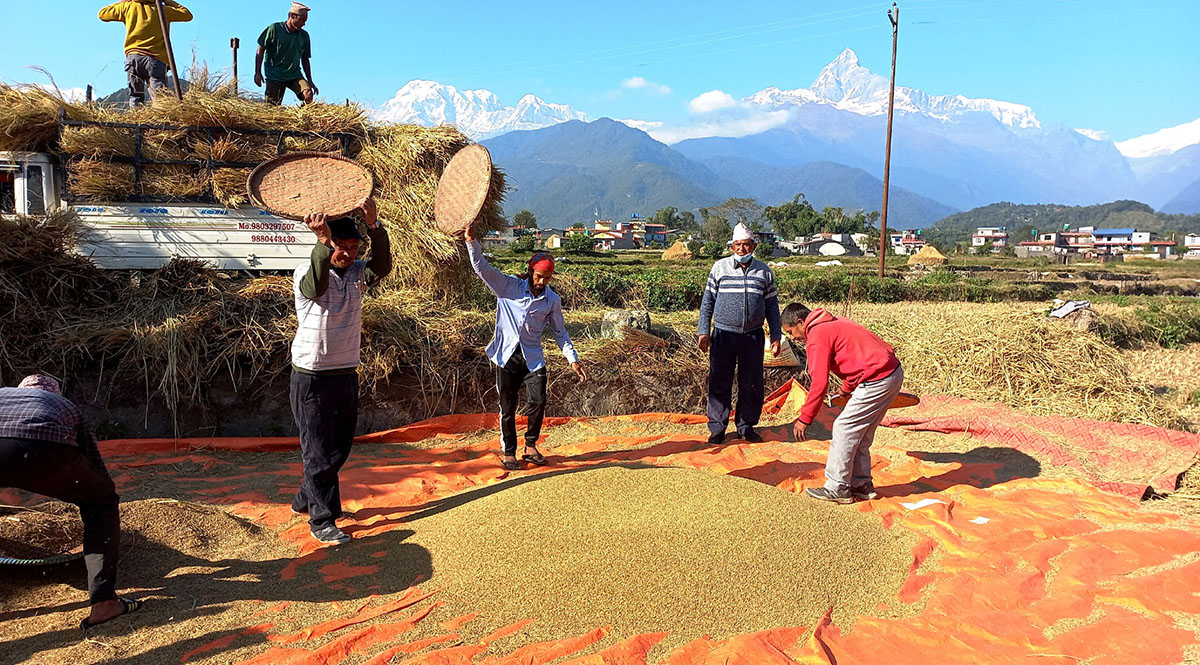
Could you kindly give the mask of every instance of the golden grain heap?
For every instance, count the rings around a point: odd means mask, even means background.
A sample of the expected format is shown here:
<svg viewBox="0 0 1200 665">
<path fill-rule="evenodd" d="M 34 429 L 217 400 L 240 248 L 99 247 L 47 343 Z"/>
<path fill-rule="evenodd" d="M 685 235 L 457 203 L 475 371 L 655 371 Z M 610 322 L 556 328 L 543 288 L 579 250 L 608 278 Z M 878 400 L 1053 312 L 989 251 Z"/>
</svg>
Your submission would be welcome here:
<svg viewBox="0 0 1200 665">
<path fill-rule="evenodd" d="M 254 164 L 282 153 L 298 151 L 342 152 L 344 136 L 350 155 L 375 174 L 380 215 L 390 230 L 397 269 L 391 283 L 430 287 L 439 281 L 450 290 L 458 280 L 445 278 L 463 273 L 457 242 L 437 229 L 433 219 L 433 202 L 441 171 L 452 156 L 471 141 L 452 126 L 433 127 L 373 123 L 358 105 L 316 104 L 298 107 L 275 106 L 239 97 L 233 85 L 212 79 L 204 69 L 192 72 L 192 82 L 182 101 L 163 93 L 150 104 L 131 110 L 67 102 L 61 96 L 36 86 L 0 86 L 0 150 L 25 150 L 57 153 L 67 157 L 68 186 L 72 194 L 86 199 L 112 201 L 139 194 L 172 200 L 208 197 L 229 206 L 247 203 L 245 182 L 252 167 L 220 166 L 224 164 Z M 491 187 L 480 218 L 480 231 L 504 228 L 501 205 L 506 186 L 502 172 L 494 168 Z M 137 154 L 135 129 L 90 125 L 59 128 L 60 111 L 68 120 L 145 125 L 140 153 L 147 162 L 138 191 L 133 164 L 120 162 Z M 156 161 L 199 161 L 202 165 L 152 164 Z M 285 131 L 299 134 L 258 133 L 262 130 Z"/>
<path fill-rule="evenodd" d="M 523 619 L 535 619 L 526 629 L 526 640 L 555 639 L 609 625 L 618 636 L 669 630 L 668 647 L 705 635 L 720 637 L 776 626 L 813 626 L 832 606 L 835 621 L 843 624 L 891 600 L 908 574 L 913 540 L 900 530 L 889 530 L 872 514 L 805 499 L 752 480 L 691 469 L 611 466 L 552 472 L 453 497 L 426 516 L 418 512 L 408 524 L 416 532 L 409 540 L 432 553 L 433 586 L 445 586 L 437 597 L 454 612 L 476 611 L 497 627 Z"/>
</svg>

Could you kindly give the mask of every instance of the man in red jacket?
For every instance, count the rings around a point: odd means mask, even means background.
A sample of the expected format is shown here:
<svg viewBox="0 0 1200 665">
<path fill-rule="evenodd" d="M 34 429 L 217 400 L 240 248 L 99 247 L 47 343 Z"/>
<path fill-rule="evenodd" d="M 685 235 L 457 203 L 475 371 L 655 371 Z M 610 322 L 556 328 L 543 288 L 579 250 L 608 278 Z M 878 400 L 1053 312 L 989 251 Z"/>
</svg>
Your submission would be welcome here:
<svg viewBox="0 0 1200 665">
<path fill-rule="evenodd" d="M 843 411 L 834 421 L 830 450 L 825 473 L 826 481 L 823 487 L 806 489 L 806 494 L 816 499 L 843 504 L 878 498 L 872 482 L 870 452 L 875 432 L 903 383 L 903 370 L 891 346 L 862 326 L 848 319 L 838 318 L 821 308 L 810 310 L 799 303 L 791 303 L 780 313 L 783 331 L 804 344 L 811 385 L 799 417 L 794 424 L 796 440 L 803 440 L 825 397 L 830 371 L 842 380 L 841 394 L 849 397 Z"/>
</svg>

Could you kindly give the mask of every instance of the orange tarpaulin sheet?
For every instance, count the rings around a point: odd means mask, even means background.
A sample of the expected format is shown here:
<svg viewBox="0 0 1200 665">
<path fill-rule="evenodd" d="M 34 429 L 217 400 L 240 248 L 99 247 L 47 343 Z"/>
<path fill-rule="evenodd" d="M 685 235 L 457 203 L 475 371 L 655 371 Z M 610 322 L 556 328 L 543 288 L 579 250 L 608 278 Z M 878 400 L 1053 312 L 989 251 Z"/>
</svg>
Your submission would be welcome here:
<svg viewBox="0 0 1200 665">
<path fill-rule="evenodd" d="M 885 610 L 835 626 L 828 616 L 814 625 L 766 627 L 760 632 L 723 639 L 699 638 L 671 651 L 659 662 L 669 665 L 720 663 L 1024 663 L 1179 663 L 1197 639 L 1200 610 L 1200 519 L 1149 510 L 1129 497 L 1134 491 L 1102 479 L 1012 475 L 995 463 L 883 451 L 878 443 L 872 466 L 882 498 L 844 508 L 877 514 L 886 527 L 918 535 L 907 580 L 892 603 L 914 604 L 914 611 L 900 617 Z M 304 569 L 330 583 L 369 588 L 378 567 L 350 564 L 353 548 L 372 547 L 372 536 L 405 527 L 405 519 L 457 493 L 539 473 L 624 461 L 696 468 L 753 479 L 793 493 L 822 483 L 827 442 L 790 440 L 790 427 L 763 428 L 764 443 L 708 447 L 702 435 L 683 432 L 656 438 L 648 447 L 630 448 L 633 441 L 607 434 L 549 450 L 552 467 L 509 473 L 497 465 L 498 438 L 462 446 L 411 448 L 388 444 L 438 438 L 452 440 L 495 424 L 495 415 L 446 416 L 361 438 L 341 476 L 342 499 L 356 515 L 346 528 L 355 541 L 340 548 L 316 549 L 302 522 L 279 532 L 302 553 L 280 573 L 285 582 Z M 505 635 L 503 629 L 477 643 L 466 643 L 454 632 L 475 617 L 442 618 L 437 635 L 416 640 L 405 635 L 427 617 L 438 601 L 436 585 L 424 585 L 393 600 L 345 608 L 342 618 L 283 632 L 260 619 L 188 654 L 195 660 L 266 635 L 257 654 L 243 663 L 334 664 L 356 655 L 370 663 L 480 664 L 568 662 L 574 664 L 647 663 L 647 655 L 665 634 L 609 635 L 609 627 L 527 646 L 502 657 L 489 652 L 489 644 Z M 204 439 L 174 442 L 105 442 L 102 446 L 119 487 L 129 487 L 135 465 L 150 465 L 178 488 L 178 498 L 219 504 L 265 525 L 279 527 L 291 519 L 288 500 L 302 474 L 298 458 L 275 472 L 279 491 L 268 497 L 250 488 L 264 473 L 203 454 L 204 450 L 257 451 L 287 447 L 281 439 Z M 1112 464 L 1138 464 L 1142 458 L 1103 448 L 1118 436 L 1160 447 L 1164 459 L 1195 460 L 1198 437 L 1159 429 L 1027 416 L 983 404 L 955 413 L 963 404 L 934 398 L 912 412 L 893 411 L 887 423 L 908 428 L 970 433 L 986 442 L 1023 447 L 1060 460 L 1065 467 L 1082 456 L 1113 454 Z M 610 419 L 697 424 L 705 417 L 674 414 L 644 414 Z M 181 455 L 211 468 L 202 478 L 179 473 L 175 462 Z M 1163 480 L 1183 469 L 1163 467 L 1158 459 L 1152 469 Z M 774 395 L 768 406 L 778 412 L 788 395 Z M 412 615 L 397 620 L 394 613 L 424 602 Z M 555 418 L 550 428 L 573 421 Z"/>
</svg>

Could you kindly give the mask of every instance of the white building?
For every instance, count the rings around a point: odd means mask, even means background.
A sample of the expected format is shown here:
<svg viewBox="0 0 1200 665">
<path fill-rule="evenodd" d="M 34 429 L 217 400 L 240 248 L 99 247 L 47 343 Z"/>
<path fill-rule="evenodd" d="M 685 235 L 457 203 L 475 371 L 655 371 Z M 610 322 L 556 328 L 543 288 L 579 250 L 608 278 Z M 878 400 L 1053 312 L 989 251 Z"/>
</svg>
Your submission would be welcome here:
<svg viewBox="0 0 1200 665">
<path fill-rule="evenodd" d="M 1200 234 L 1190 233 L 1185 236 L 1183 240 L 1185 248 L 1184 256 L 1190 258 L 1200 258 Z"/>
<path fill-rule="evenodd" d="M 889 232 L 889 242 L 893 252 L 898 255 L 905 255 L 914 254 L 926 245 L 925 241 L 921 238 L 917 231 L 911 230 L 905 230 L 901 232 Z"/>
<path fill-rule="evenodd" d="M 1008 236 L 1005 227 L 978 227 L 972 237 L 972 252 L 976 252 L 987 243 L 991 243 L 991 252 L 998 252 L 1006 245 Z"/>
</svg>

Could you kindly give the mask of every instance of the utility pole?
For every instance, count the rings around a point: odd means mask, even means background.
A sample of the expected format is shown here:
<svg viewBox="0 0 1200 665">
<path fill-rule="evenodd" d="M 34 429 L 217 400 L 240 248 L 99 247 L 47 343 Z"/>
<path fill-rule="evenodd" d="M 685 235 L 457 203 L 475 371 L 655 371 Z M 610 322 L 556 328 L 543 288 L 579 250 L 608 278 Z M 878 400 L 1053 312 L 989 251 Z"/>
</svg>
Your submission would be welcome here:
<svg viewBox="0 0 1200 665">
<path fill-rule="evenodd" d="M 236 98 L 239 92 L 238 83 L 238 62 L 237 55 L 240 44 L 239 38 L 233 37 L 230 41 L 232 50 L 233 62 L 232 72 L 233 86 Z"/>
<path fill-rule="evenodd" d="M 893 2 L 893 8 L 888 11 L 888 16 L 893 28 L 893 40 L 891 70 L 891 78 L 886 136 L 885 159 L 883 178 L 883 191 L 881 217 L 881 232 L 879 262 L 879 277 L 883 278 L 888 245 L 887 225 L 890 165 L 890 156 L 894 107 L 894 99 L 897 41 L 898 41 L 898 22 L 899 10 L 897 5 Z"/>
</svg>

